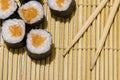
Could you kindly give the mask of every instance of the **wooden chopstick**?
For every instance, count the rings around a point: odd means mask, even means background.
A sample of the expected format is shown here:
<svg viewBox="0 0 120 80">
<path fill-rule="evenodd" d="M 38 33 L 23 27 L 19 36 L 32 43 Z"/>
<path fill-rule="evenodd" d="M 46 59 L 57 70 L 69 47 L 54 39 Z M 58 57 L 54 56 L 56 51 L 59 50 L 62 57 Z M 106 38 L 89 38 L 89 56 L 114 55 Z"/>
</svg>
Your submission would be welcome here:
<svg viewBox="0 0 120 80">
<path fill-rule="evenodd" d="M 91 15 L 83 26 L 79 31 L 70 44 L 63 54 L 64 57 L 67 53 L 78 40 L 88 28 L 89 26 L 99 13 L 108 1 L 109 0 L 102 0 L 102 1 L 96 9 Z"/>
<path fill-rule="evenodd" d="M 101 38 L 99 43 L 98 44 L 97 50 L 96 53 L 93 58 L 91 66 L 91 68 L 92 70 L 100 54 L 102 48 L 105 42 L 107 36 L 110 29 L 111 25 L 116 13 L 119 6 L 120 0 L 116 0 L 114 3 L 113 7 L 111 11 L 106 24 L 104 29 L 103 34 Z"/>
</svg>

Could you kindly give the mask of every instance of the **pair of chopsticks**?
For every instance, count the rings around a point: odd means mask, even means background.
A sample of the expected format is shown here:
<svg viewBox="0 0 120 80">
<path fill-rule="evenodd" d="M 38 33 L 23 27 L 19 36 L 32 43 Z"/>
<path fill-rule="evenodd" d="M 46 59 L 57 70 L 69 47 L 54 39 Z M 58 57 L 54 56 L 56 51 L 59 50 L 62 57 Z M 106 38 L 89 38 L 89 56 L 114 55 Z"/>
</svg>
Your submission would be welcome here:
<svg viewBox="0 0 120 80">
<path fill-rule="evenodd" d="M 91 15 L 86 22 L 79 31 L 74 38 L 68 47 L 63 54 L 64 57 L 72 47 L 84 33 L 88 28 L 89 26 L 97 16 L 99 13 L 103 8 L 108 1 L 109 0 L 102 0 L 102 1 L 99 5 Z"/>
<path fill-rule="evenodd" d="M 107 36 L 110 29 L 110 27 L 114 18 L 118 8 L 120 1 L 120 0 L 116 0 L 114 3 L 113 7 L 111 11 L 108 19 L 103 32 L 103 36 L 101 38 L 97 48 L 96 54 L 94 56 L 92 61 L 90 62 L 92 62 L 91 67 L 92 70 L 94 66 L 95 65 L 97 60 L 99 56 L 103 46 L 105 42 Z M 74 38 L 69 46 L 65 51 L 63 54 L 64 57 L 72 47 L 78 40 L 88 28 L 89 26 L 96 17 L 98 14 L 106 4 L 108 1 L 109 0 L 103 0 L 93 13 L 91 15 L 83 26 Z"/>
<path fill-rule="evenodd" d="M 105 25 L 105 26 L 102 37 L 101 38 L 99 43 L 98 44 L 97 50 L 96 53 L 93 58 L 91 66 L 91 69 L 93 69 L 94 65 L 95 65 L 97 60 L 99 56 L 101 51 L 104 44 L 109 31 L 114 18 L 120 3 L 120 0 L 116 0 L 114 3 L 111 11 L 106 24 Z"/>
</svg>

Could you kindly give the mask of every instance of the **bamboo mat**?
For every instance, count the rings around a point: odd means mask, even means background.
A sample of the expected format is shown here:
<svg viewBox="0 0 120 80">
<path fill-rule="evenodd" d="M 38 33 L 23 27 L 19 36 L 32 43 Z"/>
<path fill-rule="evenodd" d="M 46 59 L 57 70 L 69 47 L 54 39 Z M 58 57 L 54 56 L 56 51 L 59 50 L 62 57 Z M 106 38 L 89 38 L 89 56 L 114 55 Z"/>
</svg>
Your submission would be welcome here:
<svg viewBox="0 0 120 80">
<path fill-rule="evenodd" d="M 11 49 L 7 49 L 5 44 L 4 43 L 3 39 L 1 39 L 0 54 L 0 80 L 120 80 L 120 24 L 119 26 L 120 20 L 120 7 L 119 10 L 118 10 L 112 25 L 108 36 L 104 46 L 101 52 L 101 54 L 96 64 L 96 65 L 92 71 L 90 71 L 90 61 L 95 53 L 97 44 L 99 43 L 99 39 L 101 38 L 104 27 L 109 14 L 111 9 L 114 2 L 114 0 L 109 0 L 107 4 L 92 23 L 85 33 L 73 47 L 65 57 L 63 59 L 62 55 L 64 51 L 70 43 L 78 31 L 86 21 L 91 14 L 99 4 L 102 0 L 76 0 L 76 10 L 73 14 L 71 18 L 65 20 L 51 15 L 49 8 L 47 5 L 47 0 L 43 1 L 44 8 L 44 12 L 46 17 L 46 21 L 43 23 L 45 24 L 40 26 L 40 27 L 47 30 L 52 33 L 53 44 L 51 52 L 51 55 L 47 58 L 39 61 L 37 60 L 31 60 L 31 58 L 27 55 L 26 48 L 16 49 L 15 50 Z"/>
</svg>

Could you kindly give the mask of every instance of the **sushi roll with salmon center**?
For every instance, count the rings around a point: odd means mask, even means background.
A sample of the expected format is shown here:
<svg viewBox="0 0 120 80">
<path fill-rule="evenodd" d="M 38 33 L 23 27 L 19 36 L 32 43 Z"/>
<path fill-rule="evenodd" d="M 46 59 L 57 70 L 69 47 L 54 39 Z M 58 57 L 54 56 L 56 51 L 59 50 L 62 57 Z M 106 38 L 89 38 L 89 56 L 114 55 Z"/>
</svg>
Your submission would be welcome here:
<svg viewBox="0 0 120 80">
<path fill-rule="evenodd" d="M 19 48 L 25 46 L 25 39 L 24 41 L 25 35 L 25 24 L 23 20 L 19 19 L 8 19 L 10 20 L 6 20 L 2 25 L 2 34 L 3 38 L 6 43 L 8 47 L 13 48 Z"/>
<path fill-rule="evenodd" d="M 27 38 L 27 43 L 26 41 L 27 45 L 28 55 L 33 59 L 39 59 L 37 60 L 45 58 L 48 56 L 49 56 L 52 43 L 51 39 L 52 41 L 51 34 L 50 33 L 44 30 L 40 29 L 33 29 L 28 33 Z"/>
<path fill-rule="evenodd" d="M 0 0 L 0 19 L 5 19 L 12 15 L 16 10 L 17 8 L 17 3 L 16 5 L 15 0 Z"/>
<path fill-rule="evenodd" d="M 73 0 L 48 0 L 48 6 L 50 7 L 52 14 L 54 14 L 56 16 L 64 18 L 68 18 L 70 15 L 71 17 L 71 15 L 75 8 L 75 1 Z"/>
<path fill-rule="evenodd" d="M 39 2 L 35 1 L 30 1 L 24 4 L 18 9 L 18 13 L 23 20 L 28 24 L 32 24 L 42 20 L 44 16 L 44 11 L 43 7 Z"/>
</svg>

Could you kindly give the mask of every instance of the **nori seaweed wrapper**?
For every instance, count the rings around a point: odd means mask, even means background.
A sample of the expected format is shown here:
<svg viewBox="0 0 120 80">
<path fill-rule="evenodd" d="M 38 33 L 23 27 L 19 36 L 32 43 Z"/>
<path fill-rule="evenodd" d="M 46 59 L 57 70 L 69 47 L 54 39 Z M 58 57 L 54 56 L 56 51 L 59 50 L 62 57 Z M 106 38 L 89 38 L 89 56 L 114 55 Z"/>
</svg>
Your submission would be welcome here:
<svg viewBox="0 0 120 80">
<path fill-rule="evenodd" d="M 26 37 L 20 42 L 16 43 L 12 44 L 14 43 L 9 43 L 5 41 L 6 45 L 10 48 L 14 49 L 21 48 L 26 46 Z"/>
<path fill-rule="evenodd" d="M 30 52 L 27 48 L 28 54 L 32 59 L 39 60 L 44 59 L 50 55 L 51 51 L 51 49 L 48 51 L 44 53 L 40 54 L 38 54 Z"/>
</svg>

